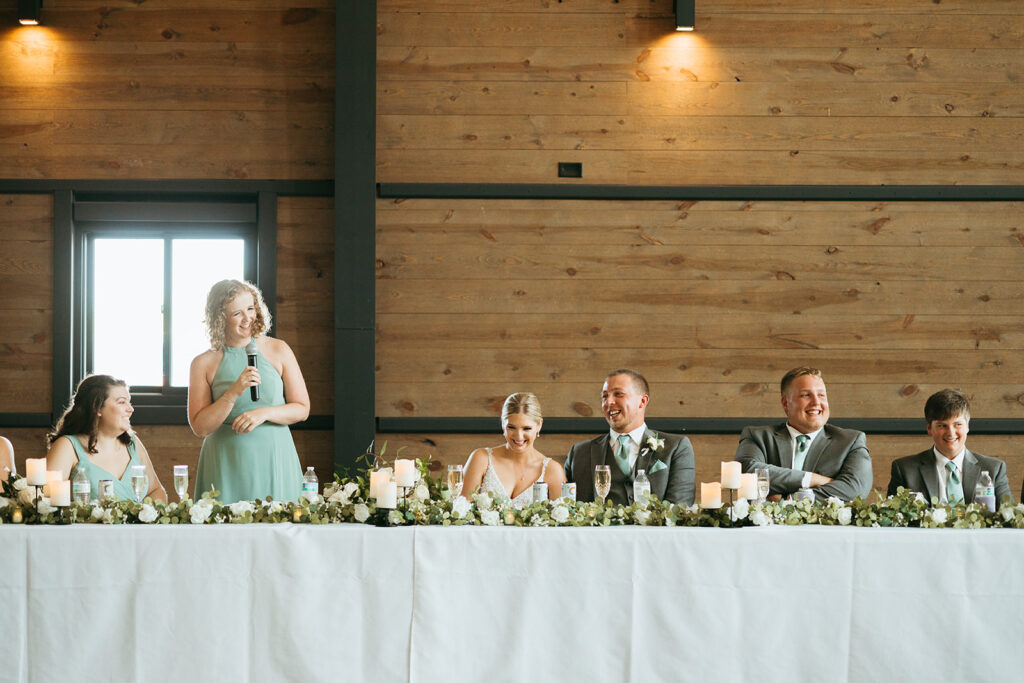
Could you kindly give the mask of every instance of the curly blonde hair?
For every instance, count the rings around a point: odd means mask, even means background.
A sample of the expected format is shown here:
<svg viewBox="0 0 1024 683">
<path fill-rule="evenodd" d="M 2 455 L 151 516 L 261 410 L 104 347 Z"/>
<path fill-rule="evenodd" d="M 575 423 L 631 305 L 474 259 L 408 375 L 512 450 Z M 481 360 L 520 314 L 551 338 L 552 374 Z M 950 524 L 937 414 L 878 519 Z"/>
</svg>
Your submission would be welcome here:
<svg viewBox="0 0 1024 683">
<path fill-rule="evenodd" d="M 251 331 L 254 338 L 267 333 L 271 327 L 271 316 L 267 308 L 261 291 L 253 284 L 247 281 L 229 279 L 220 281 L 213 285 L 207 297 L 204 321 L 212 348 L 220 351 L 224 346 L 226 322 L 225 311 L 226 305 L 241 293 L 248 293 L 252 295 L 255 303 L 256 311 L 256 318 L 252 324 Z"/>
</svg>

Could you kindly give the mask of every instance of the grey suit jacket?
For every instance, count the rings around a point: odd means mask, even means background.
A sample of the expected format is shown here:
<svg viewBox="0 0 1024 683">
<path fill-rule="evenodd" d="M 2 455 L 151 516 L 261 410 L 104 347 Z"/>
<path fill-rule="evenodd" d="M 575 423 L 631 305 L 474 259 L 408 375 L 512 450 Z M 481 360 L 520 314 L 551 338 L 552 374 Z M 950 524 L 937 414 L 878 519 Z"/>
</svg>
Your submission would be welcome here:
<svg viewBox="0 0 1024 683">
<path fill-rule="evenodd" d="M 687 437 L 646 429 L 641 444 L 641 450 L 633 470 L 645 469 L 650 481 L 652 494 L 666 501 L 679 504 L 692 505 L 695 494 L 695 465 L 693 449 Z M 593 481 L 594 466 L 607 464 L 616 467 L 609 443 L 609 433 L 590 440 L 576 443 L 571 447 L 564 466 L 567 481 L 577 483 L 577 500 L 589 502 L 595 500 Z M 655 454 L 645 444 L 651 436 L 666 440 L 664 447 Z M 630 504 L 632 500 L 619 500 L 611 495 L 610 499 L 617 503 Z M 666 466 L 656 471 L 651 471 L 659 460 Z"/>
<path fill-rule="evenodd" d="M 757 467 L 767 465 L 769 470 L 771 494 L 789 495 L 800 489 L 804 472 L 810 471 L 834 479 L 828 484 L 814 488 L 815 498 L 820 499 L 834 496 L 848 502 L 858 497 L 866 498 L 870 492 L 873 480 L 872 466 L 864 432 L 840 428 L 826 424 L 811 443 L 801 471 L 793 469 L 793 440 L 784 422 L 775 426 L 745 427 L 734 458 L 742 463 L 744 472 L 753 472 Z"/>
<path fill-rule="evenodd" d="M 918 454 L 893 460 L 887 495 L 895 495 L 900 486 L 912 491 L 921 492 L 930 501 L 939 499 L 942 491 L 942 486 L 939 481 L 933 449 L 930 448 Z M 964 491 L 965 502 L 970 503 L 974 501 L 975 487 L 982 471 L 988 470 L 994 482 L 997 508 L 1002 502 L 1004 496 L 1012 497 L 1006 473 L 1005 463 L 998 459 L 986 456 L 967 450 L 964 457 L 962 482 Z"/>
</svg>

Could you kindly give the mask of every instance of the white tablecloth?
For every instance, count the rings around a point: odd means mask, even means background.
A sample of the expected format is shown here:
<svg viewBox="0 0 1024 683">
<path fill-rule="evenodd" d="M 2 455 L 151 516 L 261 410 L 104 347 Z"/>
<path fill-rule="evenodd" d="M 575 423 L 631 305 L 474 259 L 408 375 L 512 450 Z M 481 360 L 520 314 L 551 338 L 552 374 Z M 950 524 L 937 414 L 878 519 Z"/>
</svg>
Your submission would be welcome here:
<svg viewBox="0 0 1024 683">
<path fill-rule="evenodd" d="M 0 680 L 25 681 L 454 681 L 587 681 L 764 680 L 809 681 L 921 680 L 1018 680 L 1024 665 L 1017 649 L 1024 617 L 1024 532 L 801 527 L 733 530 L 637 528 L 573 529 L 434 528 L 379 529 L 360 526 L 249 525 L 194 527 L 22 527 L 0 526 L 2 598 Z"/>
</svg>

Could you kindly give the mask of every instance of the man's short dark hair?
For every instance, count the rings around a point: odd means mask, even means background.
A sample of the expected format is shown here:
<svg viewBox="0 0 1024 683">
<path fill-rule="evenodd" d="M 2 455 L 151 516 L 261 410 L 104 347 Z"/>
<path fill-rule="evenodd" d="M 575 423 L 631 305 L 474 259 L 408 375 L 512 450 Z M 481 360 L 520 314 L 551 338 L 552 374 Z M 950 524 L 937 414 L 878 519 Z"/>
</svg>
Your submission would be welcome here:
<svg viewBox="0 0 1024 683">
<path fill-rule="evenodd" d="M 947 388 L 933 394 L 926 401 L 924 411 L 927 425 L 937 420 L 947 420 L 955 417 L 962 416 L 969 419 L 970 415 L 969 401 L 963 393 L 955 389 Z"/>
<path fill-rule="evenodd" d="M 796 378 L 809 375 L 822 379 L 822 375 L 819 369 L 805 366 L 801 366 L 790 370 L 784 375 L 780 383 L 780 391 L 782 395 L 785 395 L 790 385 Z"/>
<path fill-rule="evenodd" d="M 611 372 L 606 375 L 605 381 L 616 375 L 628 375 L 632 380 L 636 389 L 637 389 L 644 395 L 650 396 L 649 385 L 644 376 L 637 372 L 629 369 L 618 369 Z"/>
</svg>

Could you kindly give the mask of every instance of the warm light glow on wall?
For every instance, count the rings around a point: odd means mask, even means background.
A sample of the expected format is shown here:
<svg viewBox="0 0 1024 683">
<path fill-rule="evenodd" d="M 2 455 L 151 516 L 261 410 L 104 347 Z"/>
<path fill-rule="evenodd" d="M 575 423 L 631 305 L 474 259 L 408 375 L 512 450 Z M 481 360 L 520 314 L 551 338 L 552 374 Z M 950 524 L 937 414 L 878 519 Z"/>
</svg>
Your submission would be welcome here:
<svg viewBox="0 0 1024 683">
<path fill-rule="evenodd" d="M 14 26 L 0 32 L 0 73 L 4 74 L 5 84 L 30 83 L 41 85 L 53 81 L 56 76 L 56 62 L 58 54 L 59 32 L 47 26 Z"/>
</svg>

